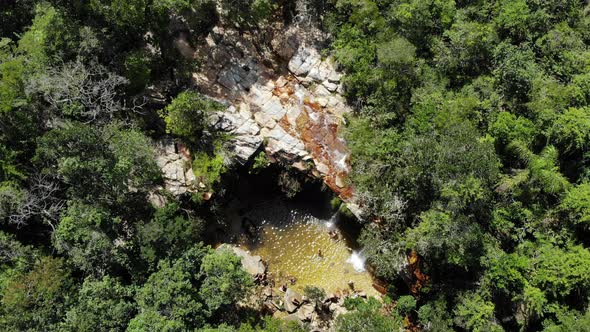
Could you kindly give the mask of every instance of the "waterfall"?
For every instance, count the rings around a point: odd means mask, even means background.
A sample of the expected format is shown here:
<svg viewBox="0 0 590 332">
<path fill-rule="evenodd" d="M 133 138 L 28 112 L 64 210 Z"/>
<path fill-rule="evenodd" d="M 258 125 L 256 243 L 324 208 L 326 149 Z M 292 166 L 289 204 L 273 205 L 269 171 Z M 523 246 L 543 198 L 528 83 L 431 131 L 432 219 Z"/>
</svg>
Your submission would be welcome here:
<svg viewBox="0 0 590 332">
<path fill-rule="evenodd" d="M 325 227 L 331 230 L 332 230 L 336 223 L 337 218 L 338 214 L 338 211 L 337 211 L 324 223 Z"/>
<path fill-rule="evenodd" d="M 366 271 L 365 267 L 365 263 L 366 259 L 362 254 L 362 250 L 360 251 L 353 251 L 351 255 L 347 260 L 347 263 L 353 264 L 352 265 L 356 272 L 364 272 Z"/>
</svg>

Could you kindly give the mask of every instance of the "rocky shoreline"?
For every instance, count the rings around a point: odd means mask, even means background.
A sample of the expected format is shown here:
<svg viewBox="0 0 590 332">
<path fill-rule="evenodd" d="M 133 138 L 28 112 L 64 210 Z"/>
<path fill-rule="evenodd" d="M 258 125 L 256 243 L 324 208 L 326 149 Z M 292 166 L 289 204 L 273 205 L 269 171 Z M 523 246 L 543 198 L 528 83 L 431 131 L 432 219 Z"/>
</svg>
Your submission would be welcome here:
<svg viewBox="0 0 590 332">
<path fill-rule="evenodd" d="M 240 258 L 244 268 L 254 279 L 257 285 L 253 294 L 247 299 L 238 304 L 241 308 L 247 308 L 270 314 L 274 317 L 290 321 L 296 321 L 307 327 L 313 332 L 332 331 L 334 321 L 339 315 L 347 313 L 344 303 L 347 298 L 367 298 L 367 294 L 363 290 L 354 290 L 354 285 L 350 285 L 349 289 L 328 294 L 317 299 L 312 299 L 299 293 L 287 285 L 276 286 L 271 278 L 267 278 L 267 268 L 261 256 L 254 256 L 241 248 L 230 244 L 222 244 L 216 250 L 231 250 Z"/>
</svg>

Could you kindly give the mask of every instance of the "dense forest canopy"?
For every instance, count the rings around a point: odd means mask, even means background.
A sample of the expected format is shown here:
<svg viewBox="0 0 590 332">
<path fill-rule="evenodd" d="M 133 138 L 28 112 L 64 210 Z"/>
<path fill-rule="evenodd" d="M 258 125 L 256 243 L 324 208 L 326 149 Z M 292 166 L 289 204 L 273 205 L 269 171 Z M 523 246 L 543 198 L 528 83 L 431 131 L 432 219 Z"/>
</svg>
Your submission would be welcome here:
<svg viewBox="0 0 590 332">
<path fill-rule="evenodd" d="M 331 36 L 323 55 L 333 57 L 343 74 L 344 94 L 355 112 L 347 117 L 344 136 L 351 151 L 352 182 L 365 212 L 360 240 L 375 276 L 390 286 L 384 299 L 353 300 L 346 303 L 349 312 L 336 318 L 337 331 L 390 331 L 399 329 L 437 331 L 589 331 L 590 325 L 590 3 L 582 0 L 228 0 L 6 0 L 0 6 L 0 329 L 7 331 L 292 331 L 307 327 L 236 310 L 236 303 L 250 294 L 255 284 L 233 253 L 203 245 L 206 226 L 216 220 L 220 202 L 199 197 L 175 197 L 165 193 L 167 204 L 157 208 L 146 198 L 162 185 L 162 176 L 155 159 L 151 142 L 168 134 L 190 146 L 196 172 L 223 197 L 225 180 L 238 170 L 224 165 L 220 142 L 227 138 L 208 127 L 207 115 L 225 106 L 198 93 L 191 85 L 191 72 L 203 60 L 182 58 L 173 42 L 180 30 L 196 38 L 205 37 L 215 25 L 226 24 L 242 31 L 258 31 L 277 22 L 294 22 L 304 16 Z M 150 90 L 166 81 L 162 103 L 148 99 Z M 268 164 L 261 153 L 252 164 L 252 172 L 264 172 Z M 421 279 L 407 273 L 408 257 L 418 262 Z M 279 177 L 289 194 L 299 188 Z"/>
</svg>

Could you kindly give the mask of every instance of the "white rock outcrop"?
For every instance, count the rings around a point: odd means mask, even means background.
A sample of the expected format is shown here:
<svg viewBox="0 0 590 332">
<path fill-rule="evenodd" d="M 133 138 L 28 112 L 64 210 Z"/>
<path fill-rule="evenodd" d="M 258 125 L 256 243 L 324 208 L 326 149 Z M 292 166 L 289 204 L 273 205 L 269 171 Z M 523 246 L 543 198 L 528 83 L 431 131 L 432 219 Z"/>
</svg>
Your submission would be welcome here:
<svg viewBox="0 0 590 332">
<path fill-rule="evenodd" d="M 244 165 L 261 147 L 273 159 L 283 161 L 320 178 L 346 201 L 351 201 L 352 191 L 347 180 L 350 171 L 349 154 L 345 141 L 339 136 L 339 128 L 344 121 L 344 115 L 352 111 L 338 91 L 342 91 L 341 76 L 331 59 L 322 59 L 319 50 L 296 35 L 291 28 L 278 31 L 268 45 L 269 51 L 254 42 L 255 37 L 228 29 L 216 27 L 196 49 L 195 57 L 205 59 L 200 71 L 193 74 L 193 81 L 199 91 L 228 105 L 227 111 L 218 112 L 211 117 L 211 123 L 216 129 L 227 132 L 231 138 L 226 147 L 231 151 L 236 162 Z"/>
<path fill-rule="evenodd" d="M 248 252 L 236 246 L 227 244 L 223 244 L 216 249 L 218 250 L 223 250 L 227 249 L 232 251 L 236 256 L 240 257 L 242 265 L 245 271 L 254 277 L 263 277 L 266 273 L 266 267 L 263 262 L 261 256 L 253 256 Z"/>
<path fill-rule="evenodd" d="M 227 110 L 211 115 L 210 123 L 216 130 L 225 131 L 231 139 L 226 144 L 226 150 L 230 151 L 234 162 L 244 165 L 262 148 L 273 161 L 279 160 L 311 175 L 320 178 L 347 203 L 353 212 L 360 214 L 360 208 L 354 204 L 353 190 L 347 177 L 350 172 L 349 151 L 339 132 L 347 113 L 352 112 L 342 95 L 341 75 L 330 58 L 324 59 L 315 46 L 322 37 L 320 33 L 310 33 L 299 27 L 274 28 L 256 35 L 251 32 L 243 32 L 216 26 L 206 38 L 196 42 L 196 48 L 189 48 L 185 35 L 181 35 L 176 43 L 185 57 L 198 59 L 202 61 L 198 71 L 192 75 L 195 88 L 204 94 L 227 105 Z M 173 188 L 175 193 L 189 192 L 191 185 L 184 186 L 179 183 L 183 180 L 193 181 L 190 175 L 180 169 L 181 161 L 167 159 L 161 162 L 168 181 L 167 187 Z"/>
<path fill-rule="evenodd" d="M 165 138 L 155 143 L 156 157 L 156 162 L 162 171 L 165 189 L 175 195 L 181 195 L 188 192 L 193 193 L 198 191 L 198 184 L 192 169 L 192 161 L 188 152 L 182 144 L 177 144 L 172 138 Z"/>
</svg>

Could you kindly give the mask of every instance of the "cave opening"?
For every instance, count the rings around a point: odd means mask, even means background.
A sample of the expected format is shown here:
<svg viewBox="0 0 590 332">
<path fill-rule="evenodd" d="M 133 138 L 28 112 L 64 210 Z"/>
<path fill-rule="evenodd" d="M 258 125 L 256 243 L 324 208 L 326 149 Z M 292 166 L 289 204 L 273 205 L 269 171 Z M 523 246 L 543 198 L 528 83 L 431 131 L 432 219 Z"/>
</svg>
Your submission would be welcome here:
<svg viewBox="0 0 590 332">
<path fill-rule="evenodd" d="M 356 220 L 343 215 L 331 204 L 334 194 L 320 180 L 309 180 L 301 181 L 300 191 L 291 197 L 286 195 L 278 183 L 285 170 L 275 164 L 258 174 L 252 174 L 247 171 L 240 172 L 219 211 L 219 222 L 207 231 L 207 237 L 213 246 L 227 243 L 240 247 L 253 255 L 260 256 L 266 264 L 269 283 L 277 287 L 287 286 L 301 292 L 308 286 L 321 287 L 329 293 L 347 292 L 351 289 L 377 295 L 372 286 L 373 278 L 366 269 L 362 250 L 357 242 L 361 226 Z"/>
</svg>

